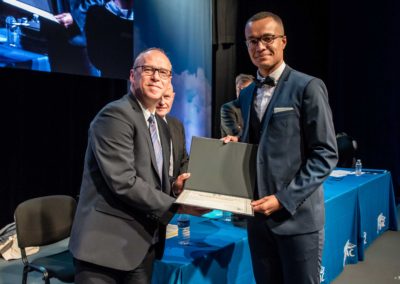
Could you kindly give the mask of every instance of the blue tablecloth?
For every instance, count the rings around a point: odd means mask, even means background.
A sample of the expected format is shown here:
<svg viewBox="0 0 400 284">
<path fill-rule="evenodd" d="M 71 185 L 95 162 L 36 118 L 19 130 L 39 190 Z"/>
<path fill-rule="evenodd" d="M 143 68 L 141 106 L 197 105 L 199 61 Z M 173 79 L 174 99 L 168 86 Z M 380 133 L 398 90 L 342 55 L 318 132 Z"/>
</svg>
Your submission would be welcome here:
<svg viewBox="0 0 400 284">
<path fill-rule="evenodd" d="M 247 233 L 245 229 L 233 226 L 232 223 L 228 223 L 202 217 L 195 217 L 191 216 L 191 237 L 190 244 L 186 246 L 179 245 L 176 237 L 167 240 L 165 252 L 162 261 L 156 261 L 155 264 L 152 283 L 241 283 L 255 283 L 253 276 L 249 250 L 247 240 Z M 174 218 L 171 223 L 176 225 L 176 218 Z"/>
<path fill-rule="evenodd" d="M 344 265 L 357 263 L 360 260 L 364 260 L 364 253 L 366 248 L 380 235 L 388 229 L 397 230 L 397 218 L 393 187 L 390 172 L 383 170 L 367 170 L 360 176 L 356 176 L 352 173 L 346 176 L 338 178 L 330 177 L 325 181 L 324 186 L 326 213 L 325 236 L 325 245 L 323 253 L 323 264 L 321 274 L 321 283 L 329 283 L 342 272 Z"/>
<path fill-rule="evenodd" d="M 326 220 L 325 231 L 325 245 L 323 253 L 323 264 L 321 272 L 321 283 L 329 283 L 340 274 L 345 264 L 356 263 L 364 258 L 364 251 L 378 236 L 388 229 L 397 230 L 397 219 L 393 189 L 390 173 L 386 171 L 372 170 L 358 177 L 353 174 L 338 178 L 329 177 L 324 184 L 325 190 Z M 191 244 L 187 246 L 178 245 L 176 237 L 167 240 L 164 258 L 160 261 L 156 261 L 153 276 L 153 283 L 220 283 L 255 283 L 252 272 L 251 260 L 248 246 L 246 230 L 218 220 L 221 215 L 220 210 L 207 215 L 209 218 L 191 217 Z M 176 224 L 176 219 L 173 219 L 172 224 Z M 217 217 L 214 221 L 213 217 Z"/>
</svg>

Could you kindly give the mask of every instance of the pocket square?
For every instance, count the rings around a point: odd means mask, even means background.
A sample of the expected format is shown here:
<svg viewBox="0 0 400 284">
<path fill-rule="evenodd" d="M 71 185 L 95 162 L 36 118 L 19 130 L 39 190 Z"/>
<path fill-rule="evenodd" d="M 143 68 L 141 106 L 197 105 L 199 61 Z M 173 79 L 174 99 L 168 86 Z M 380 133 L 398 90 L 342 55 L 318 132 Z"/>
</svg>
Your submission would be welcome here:
<svg viewBox="0 0 400 284">
<path fill-rule="evenodd" d="M 275 109 L 274 107 L 273 113 L 277 113 L 289 111 L 294 110 L 294 108 L 292 107 L 276 107 Z"/>
</svg>

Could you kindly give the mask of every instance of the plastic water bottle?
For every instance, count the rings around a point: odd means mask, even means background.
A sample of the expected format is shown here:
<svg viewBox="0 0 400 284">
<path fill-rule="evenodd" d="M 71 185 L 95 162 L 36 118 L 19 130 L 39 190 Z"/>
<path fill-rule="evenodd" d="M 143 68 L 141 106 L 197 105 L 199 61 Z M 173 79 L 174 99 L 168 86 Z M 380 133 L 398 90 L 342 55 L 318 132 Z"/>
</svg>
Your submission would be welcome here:
<svg viewBox="0 0 400 284">
<path fill-rule="evenodd" d="M 222 214 L 222 220 L 226 222 L 231 222 L 232 220 L 232 213 L 228 211 L 223 211 Z"/>
<path fill-rule="evenodd" d="M 180 214 L 178 217 L 177 221 L 178 229 L 178 243 L 181 245 L 189 245 L 190 239 L 190 220 L 188 215 L 184 214 Z"/>
<path fill-rule="evenodd" d="M 355 174 L 356 176 L 360 176 L 362 173 L 362 164 L 360 159 L 357 159 L 355 166 Z"/>
<path fill-rule="evenodd" d="M 6 19 L 7 38 L 7 42 L 9 46 L 11 46 L 15 47 L 19 46 L 20 36 L 20 29 L 16 19 L 12 16 L 8 16 Z"/>
</svg>

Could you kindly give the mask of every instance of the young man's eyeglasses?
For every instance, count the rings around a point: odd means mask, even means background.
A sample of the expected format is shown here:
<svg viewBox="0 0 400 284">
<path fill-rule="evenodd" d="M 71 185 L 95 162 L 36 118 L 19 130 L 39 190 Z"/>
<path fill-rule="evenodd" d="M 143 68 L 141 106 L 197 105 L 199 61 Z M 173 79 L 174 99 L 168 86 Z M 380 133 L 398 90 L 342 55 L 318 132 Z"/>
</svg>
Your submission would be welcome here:
<svg viewBox="0 0 400 284">
<path fill-rule="evenodd" d="M 133 69 L 142 68 L 142 74 L 146 76 L 153 76 L 155 73 L 157 71 L 161 79 L 167 79 L 171 77 L 172 73 L 172 71 L 164 68 L 156 68 L 152 66 L 146 65 L 140 65 L 142 66 L 137 66 L 133 67 Z"/>
<path fill-rule="evenodd" d="M 254 48 L 259 45 L 258 44 L 260 41 L 264 46 L 268 44 L 272 44 L 275 39 L 285 37 L 285 35 L 276 35 L 266 34 L 258 38 L 251 38 L 245 41 L 246 44 L 248 48 Z"/>
</svg>

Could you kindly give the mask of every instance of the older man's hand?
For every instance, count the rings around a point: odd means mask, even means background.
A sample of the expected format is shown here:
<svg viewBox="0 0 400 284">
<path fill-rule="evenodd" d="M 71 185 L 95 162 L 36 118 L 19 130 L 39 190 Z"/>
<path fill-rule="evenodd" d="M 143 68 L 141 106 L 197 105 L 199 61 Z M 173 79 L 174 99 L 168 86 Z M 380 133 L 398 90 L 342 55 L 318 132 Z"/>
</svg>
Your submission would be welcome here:
<svg viewBox="0 0 400 284">
<path fill-rule="evenodd" d="M 179 175 L 175 181 L 173 182 L 172 186 L 172 190 L 173 194 L 175 197 L 179 196 L 179 195 L 183 190 L 184 184 L 187 179 L 190 178 L 190 173 L 184 173 L 180 175 Z"/>
</svg>

